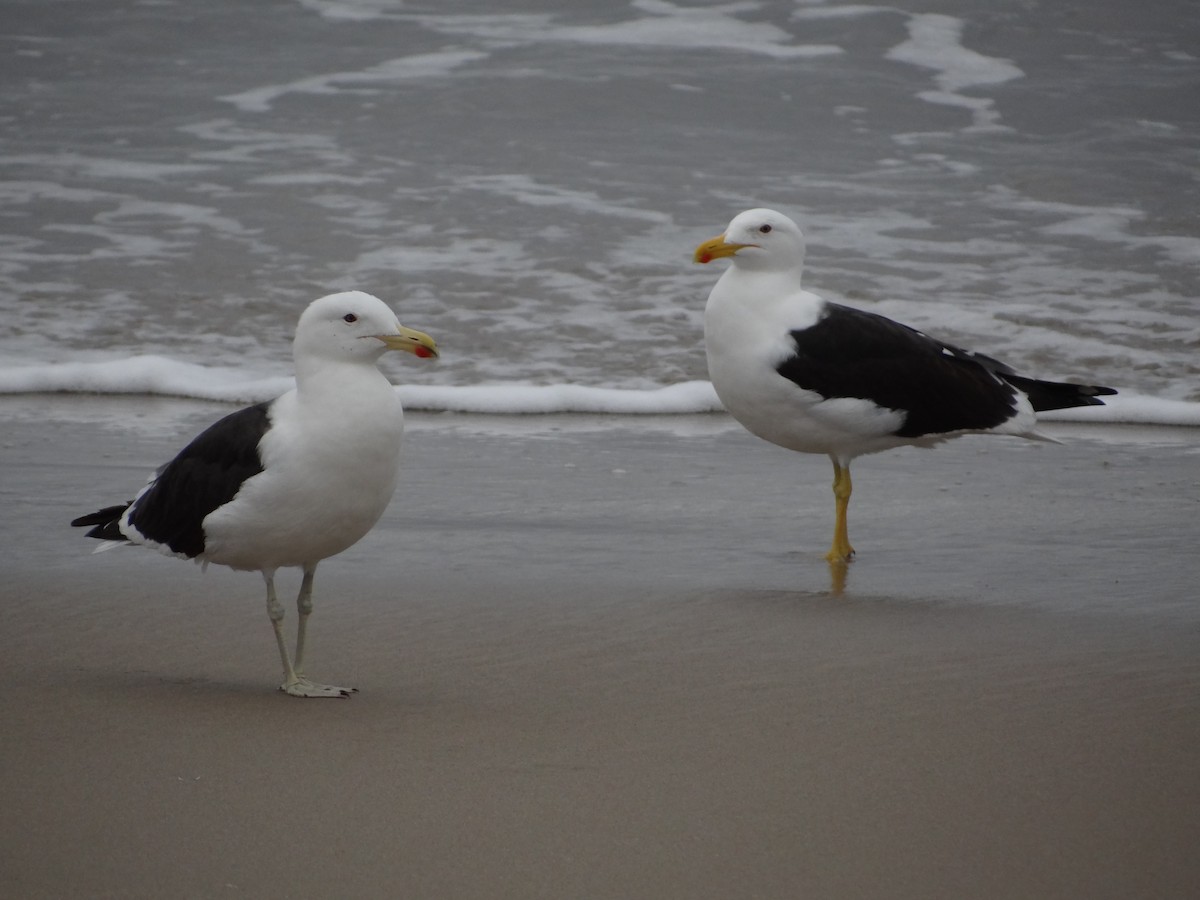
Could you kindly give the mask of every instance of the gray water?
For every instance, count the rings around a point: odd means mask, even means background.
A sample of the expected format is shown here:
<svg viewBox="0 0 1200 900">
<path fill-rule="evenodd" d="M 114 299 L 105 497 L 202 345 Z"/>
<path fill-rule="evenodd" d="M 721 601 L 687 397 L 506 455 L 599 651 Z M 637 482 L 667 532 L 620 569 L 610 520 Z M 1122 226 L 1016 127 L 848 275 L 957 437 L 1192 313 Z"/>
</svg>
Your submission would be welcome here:
<svg viewBox="0 0 1200 900">
<path fill-rule="evenodd" d="M 154 2 L 4 0 L 0 90 L 0 355 L 6 364 L 36 367 L 153 354 L 208 365 L 286 371 L 295 316 L 310 299 L 335 289 L 362 288 L 388 300 L 407 324 L 434 333 L 446 353 L 438 365 L 405 368 L 406 379 L 438 385 L 516 382 L 650 388 L 705 377 L 700 312 L 719 265 L 694 266 L 690 251 L 745 207 L 771 205 L 795 217 L 809 234 L 808 286 L 826 296 L 898 318 L 1043 376 L 1086 379 L 1157 397 L 1200 400 L 1200 185 L 1200 6 L 1190 0 L 1057 2 L 917 2 L 901 7 L 809 3 L 515 2 L 349 0 Z"/>
</svg>

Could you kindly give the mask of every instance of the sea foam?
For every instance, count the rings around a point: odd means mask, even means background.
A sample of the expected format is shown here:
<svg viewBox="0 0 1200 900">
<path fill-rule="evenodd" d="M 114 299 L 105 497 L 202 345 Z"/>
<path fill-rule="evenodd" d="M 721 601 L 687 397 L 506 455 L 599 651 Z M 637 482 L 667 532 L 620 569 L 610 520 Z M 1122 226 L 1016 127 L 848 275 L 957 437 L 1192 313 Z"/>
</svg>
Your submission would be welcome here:
<svg viewBox="0 0 1200 900">
<path fill-rule="evenodd" d="M 0 367 L 0 395 L 69 393 L 111 395 L 139 394 L 209 400 L 234 403 L 252 403 L 271 399 L 295 386 L 291 376 L 258 374 L 231 367 L 202 366 L 150 354 L 119 360 Z M 691 380 L 668 385 L 637 389 L 572 384 L 490 383 L 470 385 L 401 385 L 396 388 L 406 408 L 414 410 L 509 415 L 536 415 L 574 413 L 621 415 L 674 415 L 719 412 L 723 408 L 709 381 Z M 1105 399 L 1105 405 L 1041 413 L 1042 420 L 1054 421 L 1186 426 L 1200 426 L 1200 403 L 1126 393 Z"/>
</svg>

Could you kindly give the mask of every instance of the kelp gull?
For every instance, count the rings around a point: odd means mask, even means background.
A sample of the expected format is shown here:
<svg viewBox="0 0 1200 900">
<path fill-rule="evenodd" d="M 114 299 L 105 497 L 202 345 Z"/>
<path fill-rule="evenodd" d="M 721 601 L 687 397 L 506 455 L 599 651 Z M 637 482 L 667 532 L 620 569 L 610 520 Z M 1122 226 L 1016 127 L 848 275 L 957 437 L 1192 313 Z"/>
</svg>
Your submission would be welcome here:
<svg viewBox="0 0 1200 900">
<path fill-rule="evenodd" d="M 800 228 L 784 214 L 768 209 L 753 209 L 737 214 L 723 234 L 696 247 L 694 260 L 701 263 L 728 256 L 732 264 L 717 281 L 707 301 L 704 328 L 709 375 L 718 396 L 729 413 L 753 434 L 794 451 L 828 454 L 834 464 L 835 532 L 827 560 L 848 561 L 855 552 L 848 539 L 847 510 L 852 488 L 849 463 L 857 456 L 907 445 L 928 446 L 966 433 L 989 433 L 1041 438 L 1034 429 L 1037 411 L 1104 404 L 1097 396 L 1116 394 L 1112 388 L 1042 381 L 1022 376 L 995 359 L 945 343 L 885 317 L 823 300 L 800 285 L 806 245 Z"/>
<path fill-rule="evenodd" d="M 261 572 L 266 582 L 268 612 L 285 672 L 281 691 L 300 697 L 344 697 L 353 690 L 311 682 L 304 674 L 306 629 L 312 609 L 313 574 L 319 562 L 352 546 L 375 525 L 392 497 L 397 479 L 404 414 L 395 390 L 376 366 L 384 352 L 398 349 L 423 357 L 437 357 L 436 343 L 426 334 L 401 326 L 387 304 L 368 294 L 354 290 L 324 297 L 311 303 L 300 317 L 293 346 L 296 388 L 271 401 L 244 408 L 215 422 L 156 473 L 132 501 L 75 519 L 72 526 L 93 526 L 87 536 L 142 544 L 180 558 Z M 285 610 L 275 595 L 274 574 L 281 567 L 300 567 L 304 575 L 297 600 L 298 626 L 294 661 L 290 655 L 281 629 Z"/>
</svg>

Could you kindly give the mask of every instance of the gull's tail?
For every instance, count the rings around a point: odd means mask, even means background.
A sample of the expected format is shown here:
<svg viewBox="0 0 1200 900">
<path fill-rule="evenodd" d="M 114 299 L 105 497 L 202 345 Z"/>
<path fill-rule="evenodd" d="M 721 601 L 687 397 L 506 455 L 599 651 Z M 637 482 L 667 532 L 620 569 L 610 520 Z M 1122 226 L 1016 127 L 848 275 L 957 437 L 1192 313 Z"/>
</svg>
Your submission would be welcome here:
<svg viewBox="0 0 1200 900">
<path fill-rule="evenodd" d="M 1109 387 L 1047 381 L 1029 378 L 1000 371 L 999 376 L 1019 390 L 1026 394 L 1035 412 L 1095 405 L 1106 405 L 1098 397 L 1118 394 L 1116 390 Z"/>
</svg>

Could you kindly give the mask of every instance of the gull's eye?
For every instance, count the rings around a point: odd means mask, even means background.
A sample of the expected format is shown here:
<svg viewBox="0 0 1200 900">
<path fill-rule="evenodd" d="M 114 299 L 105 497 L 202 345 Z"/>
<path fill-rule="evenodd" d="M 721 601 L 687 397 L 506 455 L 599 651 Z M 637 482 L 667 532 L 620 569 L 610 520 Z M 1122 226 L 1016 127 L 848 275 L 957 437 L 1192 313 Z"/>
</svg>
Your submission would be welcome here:
<svg viewBox="0 0 1200 900">
<path fill-rule="evenodd" d="M 772 231 L 772 226 L 769 224 L 763 224 L 758 229 L 760 233 L 767 234 Z"/>
<path fill-rule="evenodd" d="M 342 317 L 344 322 L 349 323 L 353 323 L 358 320 L 358 316 L 352 313 L 348 313 Z"/>
</svg>

